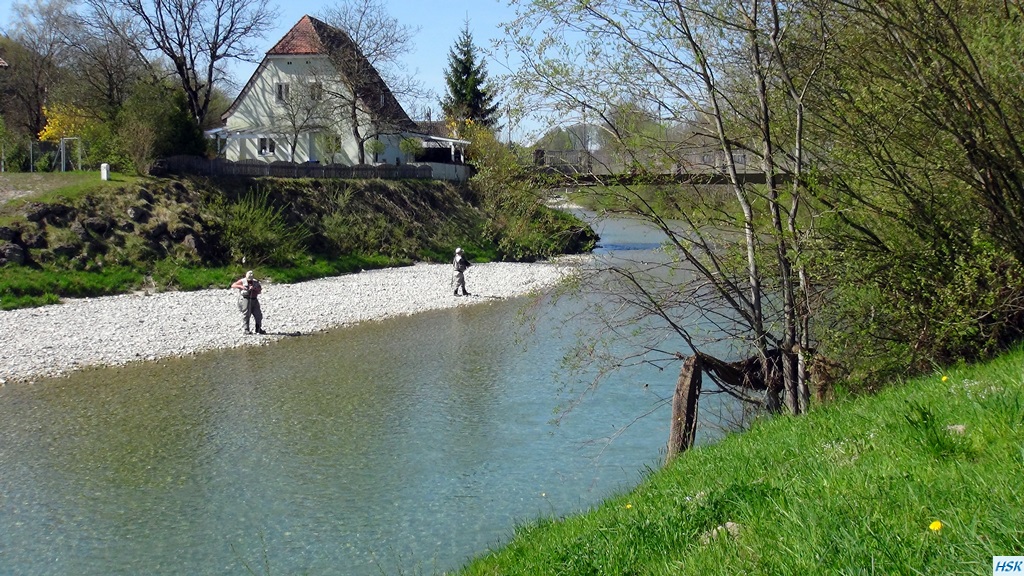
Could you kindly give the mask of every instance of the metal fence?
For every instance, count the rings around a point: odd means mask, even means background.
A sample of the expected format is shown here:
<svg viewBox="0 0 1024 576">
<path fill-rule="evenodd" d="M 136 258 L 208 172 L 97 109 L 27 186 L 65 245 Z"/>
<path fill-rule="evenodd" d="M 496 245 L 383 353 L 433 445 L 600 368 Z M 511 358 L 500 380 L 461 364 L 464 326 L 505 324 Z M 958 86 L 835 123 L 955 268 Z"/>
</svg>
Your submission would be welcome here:
<svg viewBox="0 0 1024 576">
<path fill-rule="evenodd" d="M 404 179 L 431 179 L 433 171 L 432 166 L 415 164 L 395 165 L 386 164 L 374 165 L 361 164 L 352 166 L 332 164 L 277 162 L 268 163 L 259 161 L 247 160 L 236 162 L 218 158 L 210 159 L 197 156 L 173 156 L 159 160 L 151 170 L 152 175 L 181 174 L 220 176 L 270 177 L 293 178 Z"/>
</svg>

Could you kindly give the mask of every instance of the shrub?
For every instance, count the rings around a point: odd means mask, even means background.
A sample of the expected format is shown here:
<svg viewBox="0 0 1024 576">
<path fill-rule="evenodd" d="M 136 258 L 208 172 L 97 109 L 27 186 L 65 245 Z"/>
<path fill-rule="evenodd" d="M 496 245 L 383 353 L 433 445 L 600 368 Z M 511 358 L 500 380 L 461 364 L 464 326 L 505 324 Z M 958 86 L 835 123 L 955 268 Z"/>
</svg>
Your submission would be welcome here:
<svg viewBox="0 0 1024 576">
<path fill-rule="evenodd" d="M 268 188 L 258 189 L 247 194 L 237 203 L 231 206 L 225 230 L 225 239 L 234 260 L 252 265 L 262 264 L 273 265 L 283 265 L 303 252 L 305 243 L 309 236 L 308 230 L 302 225 L 289 226 L 281 208 L 273 206 L 270 201 L 270 192 Z"/>
</svg>

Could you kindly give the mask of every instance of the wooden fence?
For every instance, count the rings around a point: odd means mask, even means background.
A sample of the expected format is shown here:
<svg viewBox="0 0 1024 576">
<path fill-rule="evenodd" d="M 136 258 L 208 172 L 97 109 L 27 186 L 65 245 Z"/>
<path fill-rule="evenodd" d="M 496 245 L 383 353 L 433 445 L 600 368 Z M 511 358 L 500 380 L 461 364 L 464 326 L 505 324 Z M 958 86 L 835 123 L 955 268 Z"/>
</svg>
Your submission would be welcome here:
<svg viewBox="0 0 1024 576">
<path fill-rule="evenodd" d="M 428 165 L 409 164 L 403 165 L 392 165 L 388 164 L 374 165 L 361 164 L 351 166 L 332 164 L 277 162 L 268 163 L 259 161 L 247 160 L 236 162 L 218 158 L 212 159 L 196 156 L 173 156 L 159 160 L 150 172 L 155 175 L 182 174 L 222 176 L 271 177 L 295 178 L 404 179 L 432 179 L 433 169 Z"/>
</svg>

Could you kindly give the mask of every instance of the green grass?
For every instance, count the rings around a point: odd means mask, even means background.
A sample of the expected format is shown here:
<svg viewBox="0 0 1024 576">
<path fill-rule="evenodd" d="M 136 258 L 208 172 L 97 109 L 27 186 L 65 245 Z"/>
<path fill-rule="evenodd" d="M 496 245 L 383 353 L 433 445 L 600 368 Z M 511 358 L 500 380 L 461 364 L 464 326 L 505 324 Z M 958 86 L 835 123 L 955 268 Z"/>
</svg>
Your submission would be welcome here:
<svg viewBox="0 0 1024 576">
<path fill-rule="evenodd" d="M 11 191 L 27 192 L 29 194 L 21 195 L 0 206 L 0 224 L 11 221 L 13 213 L 17 212 L 26 202 L 33 201 L 51 203 L 74 200 L 89 194 L 108 189 L 118 189 L 145 178 L 117 173 L 110 173 L 108 181 L 101 180 L 99 171 L 72 171 L 70 172 L 8 172 L 0 173 L 0 192 Z"/>
<path fill-rule="evenodd" d="M 142 286 L 144 281 L 144 275 L 129 268 L 123 267 L 108 267 L 101 273 L 82 271 L 57 270 L 50 268 L 32 268 L 16 266 L 2 266 L 0 270 L 0 309 L 11 309 L 37 306 L 56 303 L 61 296 L 70 297 L 87 297 L 118 294 L 131 291 Z"/>
<path fill-rule="evenodd" d="M 142 271 L 129 267 L 109 266 L 100 271 L 82 271 L 47 268 L 34 268 L 11 266 L 0 267 L 0 308 L 5 310 L 38 306 L 57 303 L 61 297 L 90 297 L 119 294 L 140 290 L 164 291 L 169 290 L 194 290 L 215 287 L 226 287 L 244 272 L 239 266 L 209 267 L 197 267 L 178 264 L 171 260 L 163 260 L 156 263 L 151 271 Z M 378 256 L 359 256 L 349 255 L 337 259 L 309 258 L 305 261 L 284 267 L 256 267 L 257 276 L 280 283 L 289 283 L 379 268 L 409 265 L 413 262 Z"/>
<path fill-rule="evenodd" d="M 140 234 L 126 235 L 123 240 L 74 258 L 38 250 L 29 266 L 10 264 L 0 267 L 0 310 L 53 304 L 66 297 L 91 297 L 137 291 L 193 290 L 228 285 L 248 268 L 275 282 L 288 283 L 378 268 L 410 265 L 414 259 L 448 263 L 456 242 L 464 246 L 477 263 L 499 258 L 493 241 L 483 237 L 474 242 L 466 236 L 479 237 L 472 223 L 434 231 L 411 216 L 433 217 L 428 200 L 439 202 L 450 201 L 453 196 L 448 190 L 435 186 L 420 194 L 393 183 L 360 182 L 369 191 L 357 196 L 364 205 L 354 208 L 356 213 L 374 215 L 380 207 L 371 203 L 382 198 L 423 203 L 419 212 L 403 204 L 395 210 L 404 210 L 405 219 L 377 216 L 379 230 L 363 230 L 346 250 L 321 244 L 318 253 L 305 249 L 306 229 L 289 227 L 282 222 L 281 208 L 267 208 L 268 187 L 255 206 L 226 201 L 209 206 L 197 202 L 185 203 L 175 196 L 180 188 L 156 179 L 147 188 L 156 198 L 158 218 L 168 218 L 167 211 L 197 208 L 203 222 L 215 222 L 229 212 L 229 230 L 246 240 L 255 239 L 277 252 L 270 253 L 243 242 L 231 259 L 237 263 L 246 255 L 251 264 L 221 265 L 217 262 L 199 260 L 185 250 L 159 255 Z M 0 206 L 0 225 L 25 226 L 24 205 L 29 202 L 62 203 L 106 216 L 124 209 L 117 195 L 133 200 L 136 194 L 129 185 L 141 179 L 113 175 L 111 180 L 101 181 L 97 172 L 69 172 L 65 173 L 0 173 L 0 192 L 19 195 Z M 291 186 L 289 199 L 305 204 L 299 218 L 325 210 L 316 203 L 321 187 L 336 183 L 273 181 L 274 190 L 282 193 L 281 186 Z M 74 246 L 86 251 L 78 233 L 60 224 L 44 228 L 50 246 Z M 374 244 L 366 239 L 376 233 L 384 239 Z M 241 233 L 231 227 L 241 221 L 245 224 Z M 294 231 L 296 242 L 285 242 Z M 234 247 L 231 234 L 224 241 Z"/>
<path fill-rule="evenodd" d="M 612 498 L 586 515 L 538 520 L 519 526 L 510 544 L 470 563 L 460 575 L 603 574 L 786 575 L 805 574 L 990 574 L 992 555 L 1024 555 L 1024 351 L 1017 350 L 985 365 L 963 367 L 889 388 L 876 396 L 838 402 L 799 418 L 782 417 L 757 423 L 751 430 L 684 454 L 664 469 L 651 474 L 635 491 Z M 731 522 L 737 533 L 731 537 L 722 527 Z"/>
</svg>

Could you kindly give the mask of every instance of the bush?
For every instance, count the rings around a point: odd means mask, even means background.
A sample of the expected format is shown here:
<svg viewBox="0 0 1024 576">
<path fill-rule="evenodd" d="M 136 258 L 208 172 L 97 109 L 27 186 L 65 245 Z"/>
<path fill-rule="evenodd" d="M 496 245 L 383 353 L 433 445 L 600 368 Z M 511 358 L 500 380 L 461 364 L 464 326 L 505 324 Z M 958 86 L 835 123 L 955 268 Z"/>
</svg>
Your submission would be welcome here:
<svg viewBox="0 0 1024 576">
<path fill-rule="evenodd" d="M 43 153 L 35 159 L 33 166 L 35 171 L 40 172 L 51 172 L 55 162 L 55 152 L 47 152 Z"/>
<path fill-rule="evenodd" d="M 302 225 L 289 226 L 281 208 L 273 206 L 270 201 L 270 192 L 268 188 L 248 193 L 236 204 L 230 206 L 230 215 L 225 227 L 225 239 L 234 261 L 251 265 L 283 265 L 300 255 L 309 236 L 308 230 Z"/>
</svg>

